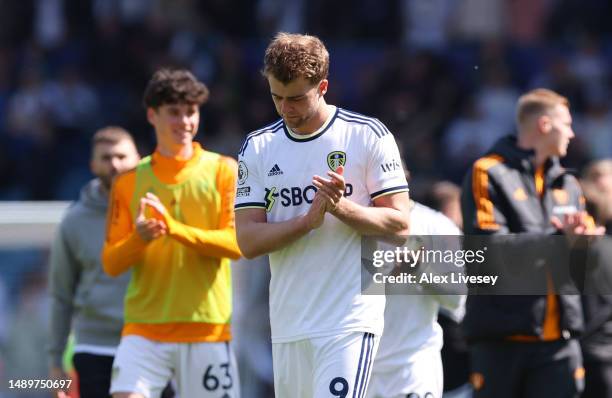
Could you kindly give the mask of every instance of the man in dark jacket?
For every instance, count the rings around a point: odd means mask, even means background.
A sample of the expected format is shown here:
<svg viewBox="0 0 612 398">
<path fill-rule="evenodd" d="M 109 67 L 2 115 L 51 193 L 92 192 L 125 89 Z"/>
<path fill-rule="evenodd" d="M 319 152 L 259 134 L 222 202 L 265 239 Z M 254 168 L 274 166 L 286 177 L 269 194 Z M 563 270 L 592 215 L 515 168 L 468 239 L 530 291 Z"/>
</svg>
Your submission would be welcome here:
<svg viewBox="0 0 612 398">
<path fill-rule="evenodd" d="M 601 159 L 593 162 L 586 167 L 583 173 L 582 183 L 590 213 L 594 216 L 599 225 L 606 225 L 606 236 L 594 244 L 589 253 L 589 261 L 587 266 L 592 267 L 585 285 L 585 293 L 582 297 L 582 302 L 585 320 L 585 329 L 580 339 L 586 373 L 586 386 L 581 398 L 612 398 L 612 294 L 612 228 L 612 159 Z"/>
<path fill-rule="evenodd" d="M 465 235 L 512 235 L 516 253 L 546 236 L 565 234 L 570 242 L 579 235 L 603 232 L 592 229 L 584 209 L 584 201 L 578 181 L 560 165 L 559 158 L 566 155 L 569 142 L 574 136 L 568 99 L 544 88 L 528 92 L 519 98 L 517 109 L 517 135 L 503 138 L 483 157 L 476 161 L 464 180 L 462 196 L 462 209 Z M 541 295 L 475 295 L 468 298 L 466 317 L 464 321 L 466 335 L 471 345 L 472 372 L 471 379 L 475 389 L 475 397 L 515 398 L 524 397 L 576 397 L 582 389 L 584 373 L 579 345 L 574 339 L 583 329 L 583 318 L 579 295 L 556 295 L 549 268 L 546 274 Z M 530 267 L 529 263 L 515 264 L 506 258 L 511 267 Z"/>
</svg>

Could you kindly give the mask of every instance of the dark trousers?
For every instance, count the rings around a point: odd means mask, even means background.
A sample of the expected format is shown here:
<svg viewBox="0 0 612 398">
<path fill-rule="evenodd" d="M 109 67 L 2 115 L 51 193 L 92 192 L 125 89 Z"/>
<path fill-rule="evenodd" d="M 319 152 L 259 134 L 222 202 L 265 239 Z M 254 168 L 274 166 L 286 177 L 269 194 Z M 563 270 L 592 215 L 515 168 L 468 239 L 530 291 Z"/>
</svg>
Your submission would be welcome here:
<svg viewBox="0 0 612 398">
<path fill-rule="evenodd" d="M 596 360 L 585 361 L 586 379 L 585 389 L 581 397 L 584 398 L 612 398 L 612 363 Z"/>
<path fill-rule="evenodd" d="M 567 398 L 577 398 L 584 388 L 584 370 L 582 366 L 582 358 L 578 342 L 574 340 L 560 340 L 553 342 L 488 342 L 476 343 L 470 347 L 472 370 L 470 378 L 475 390 L 473 398 L 540 398 L 544 397 Z"/>
<path fill-rule="evenodd" d="M 110 388 L 112 366 L 114 357 L 110 356 L 98 355 L 83 353 L 76 353 L 73 358 L 73 364 L 78 375 L 79 387 L 79 393 L 81 398 L 110 398 L 109 392 Z M 174 397 L 174 392 L 169 384 L 162 394 L 162 398 L 170 398 Z"/>
<path fill-rule="evenodd" d="M 108 398 L 109 395 L 112 364 L 114 358 L 111 356 L 98 355 L 83 353 L 76 353 L 73 358 L 73 363 L 79 379 L 79 393 L 82 398 Z"/>
</svg>

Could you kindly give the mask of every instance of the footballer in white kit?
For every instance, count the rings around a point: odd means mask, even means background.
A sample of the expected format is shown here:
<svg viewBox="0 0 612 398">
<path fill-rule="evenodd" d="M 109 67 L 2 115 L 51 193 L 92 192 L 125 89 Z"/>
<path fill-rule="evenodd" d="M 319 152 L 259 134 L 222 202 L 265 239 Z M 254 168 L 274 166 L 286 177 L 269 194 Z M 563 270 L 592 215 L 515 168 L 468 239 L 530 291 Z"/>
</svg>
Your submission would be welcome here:
<svg viewBox="0 0 612 398">
<path fill-rule="evenodd" d="M 464 311 L 465 295 L 445 295 L 427 294 L 420 293 L 387 295 L 385 314 L 385 328 L 374 363 L 370 386 L 367 397 L 372 398 L 402 398 L 407 397 L 442 398 L 443 382 L 442 362 L 440 352 L 443 341 L 442 330 L 437 321 L 437 315 L 441 305 L 460 318 Z M 419 203 L 411 202 L 411 236 L 444 235 L 448 236 L 461 235 L 459 228 L 445 215 Z M 433 247 L 442 250 L 450 249 L 455 250 L 460 248 L 459 240 L 450 240 L 448 247 Z"/>
<path fill-rule="evenodd" d="M 304 213 L 312 201 L 317 190 L 312 183 L 312 175 L 325 175 L 326 170 L 333 170 L 343 164 L 346 183 L 345 197 L 356 203 L 366 206 L 379 196 L 408 190 L 394 138 L 380 122 L 336 107 L 322 127 L 313 134 L 305 136 L 295 135 L 281 120 L 248 136 L 239 154 L 239 176 L 235 209 L 258 208 L 265 209 L 267 222 L 272 223 L 286 221 Z M 379 337 L 383 332 L 385 296 L 379 295 L 361 295 L 361 234 L 328 213 L 322 226 L 280 250 L 270 253 L 271 280 L 270 285 L 270 313 L 273 343 L 288 343 L 310 338 L 336 336 L 359 331 L 358 341 L 366 332 Z M 365 355 L 361 357 L 361 345 L 354 365 L 359 368 L 359 358 L 366 368 L 371 367 L 372 355 L 367 353 L 369 341 L 364 341 Z M 375 337 L 370 350 L 375 350 Z"/>
<path fill-rule="evenodd" d="M 397 235 L 406 234 L 408 226 L 408 188 L 401 164 L 399 151 L 393 136 L 380 121 L 326 104 L 323 97 L 327 89 L 328 54 L 320 40 L 312 36 L 280 33 L 266 50 L 265 71 L 280 120 L 248 135 L 239 153 L 239 173 L 235 206 L 238 241 L 244 256 L 249 257 L 269 253 L 271 271 L 270 294 L 270 314 L 273 348 L 275 391 L 276 397 L 364 397 L 383 325 L 385 296 L 361 295 L 361 234 Z M 310 68 L 318 58 L 325 66 L 312 77 Z"/>
</svg>

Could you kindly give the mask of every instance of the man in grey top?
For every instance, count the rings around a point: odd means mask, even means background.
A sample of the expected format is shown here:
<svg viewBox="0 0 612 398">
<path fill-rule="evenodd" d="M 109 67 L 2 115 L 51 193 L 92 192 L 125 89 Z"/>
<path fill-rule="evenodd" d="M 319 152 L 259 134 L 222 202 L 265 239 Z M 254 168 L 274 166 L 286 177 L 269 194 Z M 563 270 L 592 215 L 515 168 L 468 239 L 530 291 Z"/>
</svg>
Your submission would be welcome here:
<svg viewBox="0 0 612 398">
<path fill-rule="evenodd" d="M 103 244 L 110 186 L 114 176 L 135 167 L 140 158 L 132 137 L 127 131 L 119 127 L 106 127 L 96 132 L 92 140 L 91 171 L 97 177 L 82 188 L 80 199 L 69 208 L 58 229 L 50 254 L 49 288 L 51 297 L 51 315 L 49 356 L 50 376 L 57 379 L 67 379 L 62 369 L 62 357 L 71 328 L 75 334 L 74 365 L 78 375 L 80 396 L 86 398 L 109 397 L 112 362 L 123 324 L 123 300 L 130 277 L 129 272 L 117 278 L 112 278 L 104 274 L 101 263 L 101 250 Z M 58 397 L 67 396 L 61 391 L 56 391 Z"/>
</svg>

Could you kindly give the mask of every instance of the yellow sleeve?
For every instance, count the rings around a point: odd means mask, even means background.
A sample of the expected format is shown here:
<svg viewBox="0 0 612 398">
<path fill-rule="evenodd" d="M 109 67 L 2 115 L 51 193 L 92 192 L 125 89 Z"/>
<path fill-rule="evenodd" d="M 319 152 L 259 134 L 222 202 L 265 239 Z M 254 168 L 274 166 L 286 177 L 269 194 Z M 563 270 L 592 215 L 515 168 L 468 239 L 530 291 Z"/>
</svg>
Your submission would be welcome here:
<svg viewBox="0 0 612 398">
<path fill-rule="evenodd" d="M 218 229 L 210 230 L 204 230 L 184 224 L 167 216 L 168 232 L 169 236 L 175 239 L 185 245 L 196 250 L 201 254 L 209 257 L 237 259 L 241 257 L 241 253 L 238 246 L 235 232 L 234 207 L 235 189 L 237 170 L 237 163 L 234 159 L 227 157 L 221 157 L 217 179 L 217 185 L 221 198 L 221 212 L 219 225 Z"/>
<path fill-rule="evenodd" d="M 129 269 L 130 266 L 141 261 L 148 242 L 144 241 L 137 233 L 133 224 L 129 208 L 130 200 L 133 194 L 135 179 L 135 172 L 129 172 L 129 173 L 119 176 L 114 183 L 110 195 L 110 207 L 107 217 L 106 238 L 102 253 L 102 262 L 104 270 L 109 276 L 117 276 Z"/>
</svg>

